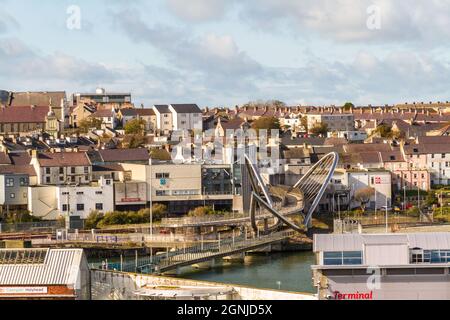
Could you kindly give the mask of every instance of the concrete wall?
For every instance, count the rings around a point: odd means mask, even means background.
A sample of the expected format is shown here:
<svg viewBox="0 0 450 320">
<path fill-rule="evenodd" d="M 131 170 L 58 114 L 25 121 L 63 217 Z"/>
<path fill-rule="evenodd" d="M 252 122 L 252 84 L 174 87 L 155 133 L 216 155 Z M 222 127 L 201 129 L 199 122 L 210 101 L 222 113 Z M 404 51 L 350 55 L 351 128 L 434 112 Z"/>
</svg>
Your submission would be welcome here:
<svg viewBox="0 0 450 320">
<path fill-rule="evenodd" d="M 226 285 L 221 283 L 217 283 L 189 280 L 173 278 L 154 276 L 96 270 L 91 271 L 92 297 L 93 300 L 138 300 L 139 298 L 132 293 L 145 285 L 154 286 L 176 286 L 229 287 L 234 289 L 235 294 L 224 297 L 219 297 L 219 299 L 225 300 L 316 300 L 315 295 L 299 293 L 271 290 L 267 290 L 251 288 L 233 285 Z M 211 298 L 215 300 L 215 297 Z"/>
</svg>

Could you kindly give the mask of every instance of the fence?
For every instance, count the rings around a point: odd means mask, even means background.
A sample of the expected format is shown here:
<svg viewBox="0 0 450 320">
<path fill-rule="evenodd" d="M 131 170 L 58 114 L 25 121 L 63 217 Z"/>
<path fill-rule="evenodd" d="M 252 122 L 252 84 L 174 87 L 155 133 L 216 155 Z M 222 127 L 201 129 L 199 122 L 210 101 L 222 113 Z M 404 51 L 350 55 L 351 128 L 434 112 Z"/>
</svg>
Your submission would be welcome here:
<svg viewBox="0 0 450 320">
<path fill-rule="evenodd" d="M 0 233 L 28 232 L 52 232 L 58 229 L 64 228 L 65 224 L 64 221 L 42 221 L 38 222 L 17 223 L 11 224 L 0 223 Z"/>
<path fill-rule="evenodd" d="M 251 238 L 246 234 L 240 234 L 231 238 L 221 239 L 215 241 L 201 242 L 200 244 L 188 247 L 186 244 L 182 249 L 171 250 L 167 249 L 167 251 L 156 255 L 152 255 L 145 257 L 138 257 L 137 255 L 133 258 L 124 259 L 121 255 L 120 261 L 109 262 L 106 260 L 101 263 L 89 265 L 94 269 L 102 269 L 129 272 L 136 272 L 145 274 L 149 274 L 154 272 L 156 268 L 163 268 L 175 263 L 201 258 L 206 258 L 217 254 L 231 252 L 249 247 L 255 246 L 290 237 L 296 234 L 294 231 L 286 231 L 260 236 L 255 238 Z"/>
</svg>

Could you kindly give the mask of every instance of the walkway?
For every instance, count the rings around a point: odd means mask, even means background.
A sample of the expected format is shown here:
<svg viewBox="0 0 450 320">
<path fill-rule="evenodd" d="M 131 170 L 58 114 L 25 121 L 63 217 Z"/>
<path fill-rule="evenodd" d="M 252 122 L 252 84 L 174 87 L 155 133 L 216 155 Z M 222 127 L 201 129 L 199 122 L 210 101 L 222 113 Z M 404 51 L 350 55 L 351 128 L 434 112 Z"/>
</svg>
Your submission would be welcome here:
<svg viewBox="0 0 450 320">
<path fill-rule="evenodd" d="M 145 262 L 141 260 L 137 265 L 137 270 L 143 273 L 162 273 L 182 267 L 238 254 L 262 248 L 281 241 L 288 239 L 297 233 L 293 231 L 284 231 L 267 235 L 263 235 L 253 239 L 247 239 L 242 236 L 235 238 L 228 238 L 224 240 L 220 240 L 214 243 L 203 243 L 199 245 L 191 247 L 187 247 L 153 257 Z"/>
</svg>

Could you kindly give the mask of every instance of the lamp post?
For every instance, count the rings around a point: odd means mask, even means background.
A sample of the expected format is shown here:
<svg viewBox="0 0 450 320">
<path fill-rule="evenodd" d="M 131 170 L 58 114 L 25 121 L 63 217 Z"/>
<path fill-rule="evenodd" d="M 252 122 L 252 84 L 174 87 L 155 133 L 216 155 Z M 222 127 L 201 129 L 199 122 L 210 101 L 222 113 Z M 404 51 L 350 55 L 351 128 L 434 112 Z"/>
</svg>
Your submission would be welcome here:
<svg viewBox="0 0 450 320">
<path fill-rule="evenodd" d="M 406 184 L 404 184 L 403 189 L 403 211 L 406 212 Z"/>
<path fill-rule="evenodd" d="M 386 233 L 388 233 L 388 198 L 386 194 Z"/>
<path fill-rule="evenodd" d="M 150 240 L 153 241 L 153 210 L 152 193 L 153 190 L 152 185 L 153 180 L 152 171 L 152 159 L 150 158 L 150 197 L 150 236 Z"/>
</svg>

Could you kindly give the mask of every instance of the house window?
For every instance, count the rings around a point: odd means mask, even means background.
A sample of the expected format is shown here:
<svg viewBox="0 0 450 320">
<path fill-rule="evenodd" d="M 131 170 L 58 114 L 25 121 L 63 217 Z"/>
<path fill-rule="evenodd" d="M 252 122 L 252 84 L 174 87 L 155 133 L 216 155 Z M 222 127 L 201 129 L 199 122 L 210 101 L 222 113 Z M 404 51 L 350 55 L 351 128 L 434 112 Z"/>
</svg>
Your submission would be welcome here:
<svg viewBox="0 0 450 320">
<path fill-rule="evenodd" d="M 75 174 L 76 170 L 76 168 L 75 167 L 71 167 L 71 173 L 74 174 Z"/>
<path fill-rule="evenodd" d="M 170 174 L 168 173 L 156 173 L 156 178 L 159 179 L 168 179 L 170 176 Z"/>
<path fill-rule="evenodd" d="M 84 204 L 77 204 L 77 211 L 84 211 Z"/>
<path fill-rule="evenodd" d="M 14 199 L 15 197 L 15 193 L 11 193 L 10 196 L 11 199 Z"/>
<path fill-rule="evenodd" d="M 85 174 L 89 173 L 89 167 L 84 167 L 84 172 Z"/>
<path fill-rule="evenodd" d="M 95 207 L 97 211 L 98 210 L 103 210 L 103 203 L 96 203 Z"/>
<path fill-rule="evenodd" d="M 60 174 L 64 174 L 64 169 L 62 166 L 60 169 L 59 167 L 59 172 Z"/>
<path fill-rule="evenodd" d="M 46 177 L 46 183 L 50 183 L 50 177 Z"/>
<path fill-rule="evenodd" d="M 14 187 L 14 179 L 12 178 L 7 178 L 6 181 L 6 187 Z"/>
<path fill-rule="evenodd" d="M 101 191 L 96 191 L 96 195 L 101 195 L 104 193 Z"/>
<path fill-rule="evenodd" d="M 23 194 L 23 198 L 27 198 L 27 193 L 25 191 Z"/>
<path fill-rule="evenodd" d="M 62 211 L 65 212 L 69 211 L 69 205 L 67 204 L 63 204 L 62 207 Z"/>
<path fill-rule="evenodd" d="M 324 265 L 361 265 L 362 263 L 362 251 L 345 251 L 343 252 L 325 252 L 323 253 Z"/>
<path fill-rule="evenodd" d="M 45 171 L 46 169 L 46 174 L 50 174 L 51 172 L 50 173 L 50 168 L 46 168 Z"/>
<path fill-rule="evenodd" d="M 84 192 L 77 192 L 77 195 L 84 195 Z"/>
<path fill-rule="evenodd" d="M 28 178 L 22 177 L 24 178 L 20 178 L 20 186 L 27 186 L 28 184 Z"/>
</svg>

